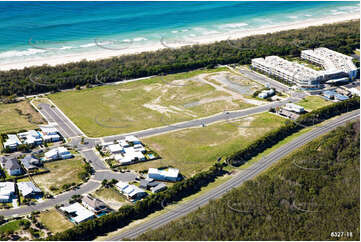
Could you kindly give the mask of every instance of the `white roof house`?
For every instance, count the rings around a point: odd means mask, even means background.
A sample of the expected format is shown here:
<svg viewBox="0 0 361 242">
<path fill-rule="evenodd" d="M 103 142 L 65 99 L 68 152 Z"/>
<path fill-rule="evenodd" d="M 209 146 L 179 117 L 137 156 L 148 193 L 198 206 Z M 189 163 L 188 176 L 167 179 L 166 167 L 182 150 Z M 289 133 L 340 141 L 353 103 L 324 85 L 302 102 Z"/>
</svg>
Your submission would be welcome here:
<svg viewBox="0 0 361 242">
<path fill-rule="evenodd" d="M 65 212 L 66 212 L 70 215 L 71 219 L 74 223 L 78 224 L 82 222 L 86 221 L 95 217 L 95 214 L 91 211 L 87 209 L 79 203 L 74 203 L 66 207 L 61 207 L 60 209 Z"/>
<path fill-rule="evenodd" d="M 304 108 L 301 106 L 297 105 L 293 103 L 287 103 L 284 108 L 285 109 L 289 111 L 294 111 L 292 112 L 300 113 L 304 112 Z"/>
<path fill-rule="evenodd" d="M 28 130 L 30 131 L 19 133 L 17 134 L 19 138 L 23 141 L 24 144 L 30 144 L 28 145 L 34 144 L 38 144 L 42 143 L 43 139 L 42 141 L 41 135 L 38 131 L 34 130 Z"/>
<path fill-rule="evenodd" d="M 13 194 L 15 193 L 15 186 L 14 182 L 0 182 L 0 202 L 9 202 L 12 195 Z"/>
<path fill-rule="evenodd" d="M 59 141 L 60 139 L 60 137 L 58 129 L 51 125 L 46 125 L 48 126 L 40 126 L 41 132 L 42 133 L 40 133 L 43 140 L 47 142 L 52 142 Z"/>
<path fill-rule="evenodd" d="M 62 159 L 66 159 L 71 158 L 74 156 L 64 147 L 59 147 L 52 149 L 45 153 L 45 159 L 47 160 Z"/>
<path fill-rule="evenodd" d="M 120 146 L 124 147 L 122 148 L 129 147 L 129 143 L 124 139 L 120 140 L 119 141 Z"/>
<path fill-rule="evenodd" d="M 126 136 L 125 139 L 126 141 L 134 144 L 140 144 L 141 142 L 138 138 L 133 135 L 129 135 L 131 136 Z"/>
<path fill-rule="evenodd" d="M 144 189 L 142 189 L 134 185 L 129 185 L 129 184 L 125 182 L 120 181 L 116 184 L 116 187 L 122 194 L 131 199 L 138 199 L 148 195 L 147 194 Z"/>
<path fill-rule="evenodd" d="M 146 151 L 145 147 L 141 144 L 135 144 L 133 147 L 135 151 L 144 152 Z"/>
<path fill-rule="evenodd" d="M 58 133 L 58 129 L 51 125 L 48 125 L 44 126 L 39 126 L 42 132 L 47 135 L 54 135 Z"/>
<path fill-rule="evenodd" d="M 170 168 L 162 170 L 161 170 L 154 168 L 149 168 L 148 173 L 148 178 L 152 178 L 156 180 L 173 181 L 177 181 L 179 176 L 179 169 L 174 168 Z"/>
<path fill-rule="evenodd" d="M 18 135 L 13 134 L 9 134 L 8 133 L 7 138 L 3 145 L 4 145 L 4 148 L 15 149 L 16 149 L 18 145 L 22 144 L 21 142 L 17 136 Z"/>
<path fill-rule="evenodd" d="M 108 149 L 112 154 L 124 152 L 124 151 L 123 147 L 119 144 L 112 144 L 108 146 Z"/>
<path fill-rule="evenodd" d="M 17 185 L 19 190 L 24 197 L 29 197 L 34 195 L 41 194 L 42 192 L 39 188 L 34 185 L 33 182 L 18 182 Z"/>
</svg>

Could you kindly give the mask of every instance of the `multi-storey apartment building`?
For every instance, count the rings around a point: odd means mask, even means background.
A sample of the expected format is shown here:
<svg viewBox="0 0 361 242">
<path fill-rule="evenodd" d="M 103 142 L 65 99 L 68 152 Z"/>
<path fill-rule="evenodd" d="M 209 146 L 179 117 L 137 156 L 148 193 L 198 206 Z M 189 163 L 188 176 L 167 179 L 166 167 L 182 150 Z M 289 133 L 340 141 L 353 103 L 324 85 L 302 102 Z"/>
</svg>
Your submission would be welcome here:
<svg viewBox="0 0 361 242">
<path fill-rule="evenodd" d="M 302 58 L 322 66 L 325 70 L 324 73 L 326 79 L 331 79 L 343 77 L 348 76 L 352 81 L 357 75 L 357 68 L 353 62 L 351 57 L 335 51 L 331 50 L 327 48 L 321 47 L 322 48 L 317 48 L 313 50 L 305 50 L 301 51 L 301 58 Z"/>
<path fill-rule="evenodd" d="M 317 71 L 302 65 L 295 62 L 291 62 L 277 56 L 267 56 L 269 57 L 252 59 L 252 67 L 260 70 L 266 73 L 277 77 L 285 81 L 296 85 L 302 88 L 307 88 L 305 89 L 314 88 L 319 88 L 320 83 L 323 79 L 323 74 Z"/>
</svg>

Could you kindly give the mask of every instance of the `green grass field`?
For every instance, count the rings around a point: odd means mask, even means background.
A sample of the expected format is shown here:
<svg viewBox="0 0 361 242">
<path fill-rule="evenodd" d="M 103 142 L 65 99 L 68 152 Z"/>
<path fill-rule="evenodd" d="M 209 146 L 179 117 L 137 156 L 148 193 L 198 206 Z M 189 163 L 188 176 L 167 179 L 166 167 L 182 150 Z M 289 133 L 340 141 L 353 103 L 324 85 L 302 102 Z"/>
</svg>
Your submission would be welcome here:
<svg viewBox="0 0 361 242">
<path fill-rule="evenodd" d="M 79 158 L 71 158 L 73 159 L 61 160 L 52 162 L 44 163 L 44 167 L 50 170 L 50 172 L 42 175 L 33 176 L 34 181 L 38 184 L 43 191 L 52 193 L 53 194 L 58 194 L 65 190 L 61 187 L 65 184 L 77 183 L 75 184 L 81 183 L 81 179 L 78 176 L 78 174 L 85 170 L 84 167 L 84 162 Z M 51 191 L 50 188 L 54 187 L 58 190 Z"/>
<path fill-rule="evenodd" d="M 20 102 L 11 104 L 0 104 L 0 133 L 16 132 L 20 130 L 25 130 L 37 128 L 39 127 L 35 124 L 45 123 L 41 115 L 33 109 L 29 102 L 25 101 Z"/>
<path fill-rule="evenodd" d="M 39 221 L 43 224 L 53 233 L 61 232 L 73 227 L 74 225 L 54 208 L 50 209 L 51 210 L 41 212 L 38 217 Z"/>
<path fill-rule="evenodd" d="M 25 219 L 22 219 L 18 220 L 14 220 L 6 223 L 0 226 L 0 233 L 12 232 L 10 233 L 12 233 L 21 229 L 21 227 L 20 223 L 23 221 L 25 221 Z"/>
<path fill-rule="evenodd" d="M 172 166 L 178 168 L 182 174 L 188 177 L 208 168 L 215 163 L 220 156 L 225 157 L 248 145 L 249 143 L 262 136 L 267 132 L 282 125 L 285 120 L 284 118 L 268 113 L 263 113 L 243 118 L 239 121 L 235 122 L 225 122 L 214 124 L 201 128 L 196 128 L 188 129 L 143 139 L 143 142 L 148 145 L 162 157 L 162 159 L 140 163 L 128 166 L 129 169 L 140 170 L 145 170 L 151 167 L 155 168 L 165 166 Z"/>
<path fill-rule="evenodd" d="M 204 73 L 213 73 L 217 71 L 223 71 L 224 68 L 211 70 L 200 70 L 158 77 L 110 86 L 95 87 L 95 88 L 64 92 L 49 95 L 49 97 L 64 113 L 90 137 L 97 137 L 129 132 L 162 126 L 169 124 L 198 118 L 207 116 L 227 110 L 241 109 L 253 106 L 235 98 L 227 92 L 217 90 L 212 86 L 199 80 L 194 76 Z"/>
<path fill-rule="evenodd" d="M 297 103 L 299 105 L 305 108 L 306 111 L 311 111 L 321 107 L 329 105 L 333 103 L 332 101 L 328 101 L 323 98 L 319 96 L 307 96 L 301 101 Z"/>
</svg>

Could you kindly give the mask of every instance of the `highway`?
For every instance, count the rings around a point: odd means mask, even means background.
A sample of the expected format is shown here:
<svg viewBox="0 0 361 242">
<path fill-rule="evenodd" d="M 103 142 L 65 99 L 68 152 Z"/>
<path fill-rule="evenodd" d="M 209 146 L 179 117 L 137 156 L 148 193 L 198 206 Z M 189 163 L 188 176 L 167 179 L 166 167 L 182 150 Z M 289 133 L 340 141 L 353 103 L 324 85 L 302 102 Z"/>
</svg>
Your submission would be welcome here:
<svg viewBox="0 0 361 242">
<path fill-rule="evenodd" d="M 272 165 L 292 152 L 316 138 L 334 129 L 339 126 L 343 125 L 348 121 L 359 118 L 360 110 L 357 110 L 343 115 L 337 118 L 298 137 L 292 141 L 282 146 L 263 158 L 258 162 L 246 169 L 241 171 L 235 176 L 226 182 L 205 194 L 195 199 L 178 206 L 168 212 L 136 226 L 120 234 L 107 240 L 113 240 L 132 239 L 151 229 L 155 229 L 185 215 L 206 204 L 210 201 L 220 197 L 231 189 L 239 186 L 246 181 L 253 178 L 264 171 Z"/>
</svg>

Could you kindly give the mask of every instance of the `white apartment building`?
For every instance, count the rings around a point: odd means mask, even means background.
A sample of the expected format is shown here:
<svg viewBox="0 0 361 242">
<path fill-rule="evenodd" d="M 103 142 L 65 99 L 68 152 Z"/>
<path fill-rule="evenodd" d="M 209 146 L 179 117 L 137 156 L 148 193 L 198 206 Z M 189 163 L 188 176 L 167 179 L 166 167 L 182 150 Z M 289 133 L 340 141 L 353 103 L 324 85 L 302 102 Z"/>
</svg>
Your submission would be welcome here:
<svg viewBox="0 0 361 242">
<path fill-rule="evenodd" d="M 296 85 L 302 88 L 318 88 L 321 80 L 323 80 L 323 75 L 317 71 L 302 65 L 295 62 L 291 62 L 277 56 L 269 56 L 264 58 L 258 58 L 252 59 L 252 67 L 260 70 L 266 73 L 277 77 L 288 82 Z"/>
<path fill-rule="evenodd" d="M 351 57 L 335 51 L 331 50 L 327 48 L 321 47 L 322 48 L 317 48 L 313 50 L 305 50 L 301 51 L 301 58 L 305 59 L 311 62 L 321 65 L 325 69 L 324 73 L 327 79 L 331 79 L 340 77 L 344 76 L 348 76 L 352 81 L 356 77 L 357 73 L 357 68 L 353 62 Z"/>
</svg>

